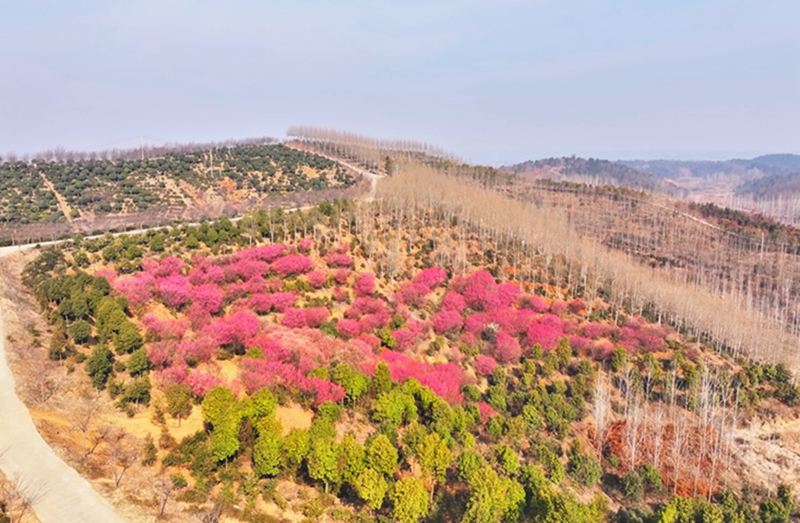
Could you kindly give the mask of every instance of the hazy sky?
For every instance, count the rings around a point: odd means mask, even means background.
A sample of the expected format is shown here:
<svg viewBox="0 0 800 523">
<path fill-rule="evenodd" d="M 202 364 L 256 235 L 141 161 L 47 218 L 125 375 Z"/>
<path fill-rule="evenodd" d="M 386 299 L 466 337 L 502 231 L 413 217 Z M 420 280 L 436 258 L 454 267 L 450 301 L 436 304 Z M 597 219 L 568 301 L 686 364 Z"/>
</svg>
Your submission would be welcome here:
<svg viewBox="0 0 800 523">
<path fill-rule="evenodd" d="M 717 158 L 775 152 L 800 152 L 800 2 L 796 0 L 543 1 L 301 0 L 113 0 L 81 1 L 0 0 L 0 152 L 28 153 L 57 146 L 78 149 L 136 146 L 140 136 L 167 141 L 206 141 L 267 135 L 281 137 L 291 124 L 326 126 L 387 138 L 407 138 L 433 142 L 471 161 L 498 164 L 548 156 L 576 154 L 613 158 Z"/>
</svg>

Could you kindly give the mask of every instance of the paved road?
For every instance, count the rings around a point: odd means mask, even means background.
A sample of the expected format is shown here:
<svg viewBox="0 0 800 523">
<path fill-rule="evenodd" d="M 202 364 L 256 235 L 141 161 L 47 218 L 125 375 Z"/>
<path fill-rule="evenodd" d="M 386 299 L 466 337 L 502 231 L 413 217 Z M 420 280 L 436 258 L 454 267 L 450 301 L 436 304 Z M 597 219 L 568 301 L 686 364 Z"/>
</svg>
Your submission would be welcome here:
<svg viewBox="0 0 800 523">
<path fill-rule="evenodd" d="M 0 467 L 7 477 L 17 479 L 33 498 L 33 509 L 42 523 L 125 523 L 114 512 L 110 504 L 99 495 L 86 480 L 59 458 L 42 438 L 33 423 L 26 407 L 16 395 L 14 377 L 7 363 L 4 347 L 5 337 L 2 320 L 2 306 L 10 305 L 6 302 L 0 305 Z M 20 249 L 15 247 L 0 249 L 0 257 Z"/>
</svg>

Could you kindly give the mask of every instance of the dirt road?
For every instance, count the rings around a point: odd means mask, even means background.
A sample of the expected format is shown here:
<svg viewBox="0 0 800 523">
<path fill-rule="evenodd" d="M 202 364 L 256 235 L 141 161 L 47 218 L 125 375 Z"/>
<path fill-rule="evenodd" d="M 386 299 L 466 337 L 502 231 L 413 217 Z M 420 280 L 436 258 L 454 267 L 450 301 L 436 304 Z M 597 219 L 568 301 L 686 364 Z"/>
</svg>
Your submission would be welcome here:
<svg viewBox="0 0 800 523">
<path fill-rule="evenodd" d="M 114 512 L 111 506 L 73 469 L 56 456 L 54 452 L 41 437 L 33 423 L 28 410 L 16 394 L 14 377 L 8 365 L 4 346 L 6 338 L 3 328 L 2 310 L 14 305 L 3 299 L 0 303 L 0 468 L 8 478 L 13 478 L 24 488 L 25 494 L 31 498 L 34 511 L 42 523 L 125 523 Z M 8 249 L 0 252 L 0 256 L 14 251 Z"/>
</svg>

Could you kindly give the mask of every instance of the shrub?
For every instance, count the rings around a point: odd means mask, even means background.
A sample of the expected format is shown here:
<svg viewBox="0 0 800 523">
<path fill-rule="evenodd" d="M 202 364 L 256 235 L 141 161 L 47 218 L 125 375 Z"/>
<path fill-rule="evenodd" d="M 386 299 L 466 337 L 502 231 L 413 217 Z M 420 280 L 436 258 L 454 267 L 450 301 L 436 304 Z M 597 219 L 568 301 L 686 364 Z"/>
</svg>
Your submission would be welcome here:
<svg viewBox="0 0 800 523">
<path fill-rule="evenodd" d="M 69 329 L 70 335 L 75 342 L 81 344 L 87 341 L 90 337 L 92 333 L 92 329 L 90 324 L 84 320 L 78 320 L 71 325 Z"/>
<path fill-rule="evenodd" d="M 661 491 L 663 482 L 661 474 L 656 468 L 649 464 L 645 464 L 640 466 L 638 471 L 644 483 L 650 488 L 657 491 Z"/>
<path fill-rule="evenodd" d="M 624 495 L 630 499 L 635 500 L 641 499 L 643 492 L 643 484 L 641 476 L 635 471 L 630 471 L 621 478 L 621 484 Z"/>
</svg>

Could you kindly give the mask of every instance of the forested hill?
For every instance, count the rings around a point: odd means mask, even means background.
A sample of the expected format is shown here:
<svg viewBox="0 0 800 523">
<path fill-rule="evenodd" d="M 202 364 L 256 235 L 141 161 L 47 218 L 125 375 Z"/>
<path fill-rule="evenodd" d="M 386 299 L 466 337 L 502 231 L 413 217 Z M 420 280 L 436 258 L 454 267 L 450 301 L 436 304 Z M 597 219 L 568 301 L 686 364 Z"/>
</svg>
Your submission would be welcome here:
<svg viewBox="0 0 800 523">
<path fill-rule="evenodd" d="M 635 169 L 617 162 L 592 158 L 586 159 L 573 156 L 560 158 L 551 158 L 534 161 L 528 161 L 514 165 L 500 167 L 501 171 L 540 178 L 551 178 L 555 180 L 563 180 L 602 185 L 612 185 L 667 194 L 671 196 L 681 196 L 685 193 L 683 189 L 670 182 L 660 179 L 652 174 Z"/>
<path fill-rule="evenodd" d="M 748 181 L 737 188 L 736 193 L 739 196 L 751 196 L 757 199 L 772 199 L 780 197 L 785 197 L 800 194 L 800 171 L 791 174 L 783 175 L 771 175 L 755 180 Z"/>
<path fill-rule="evenodd" d="M 676 178 L 682 176 L 702 177 L 721 174 L 738 175 L 750 173 L 760 176 L 782 176 L 800 171 L 800 155 L 788 154 L 773 154 L 761 156 L 751 159 L 734 159 L 722 161 L 688 161 L 666 160 L 641 160 L 621 161 L 617 163 L 663 178 Z"/>
<path fill-rule="evenodd" d="M 330 198 L 355 184 L 355 177 L 338 164 L 319 155 L 278 144 L 239 143 L 231 146 L 215 146 L 205 149 L 186 147 L 167 151 L 156 157 L 120 155 L 118 159 L 34 159 L 30 161 L 7 161 L 0 164 L 0 237 L 10 238 L 34 232 L 43 235 L 89 231 L 133 224 L 152 223 L 156 219 L 194 219 L 200 216 L 217 216 L 230 210 L 238 211 L 267 202 L 291 199 L 295 203 L 304 203 L 316 194 Z"/>
</svg>

